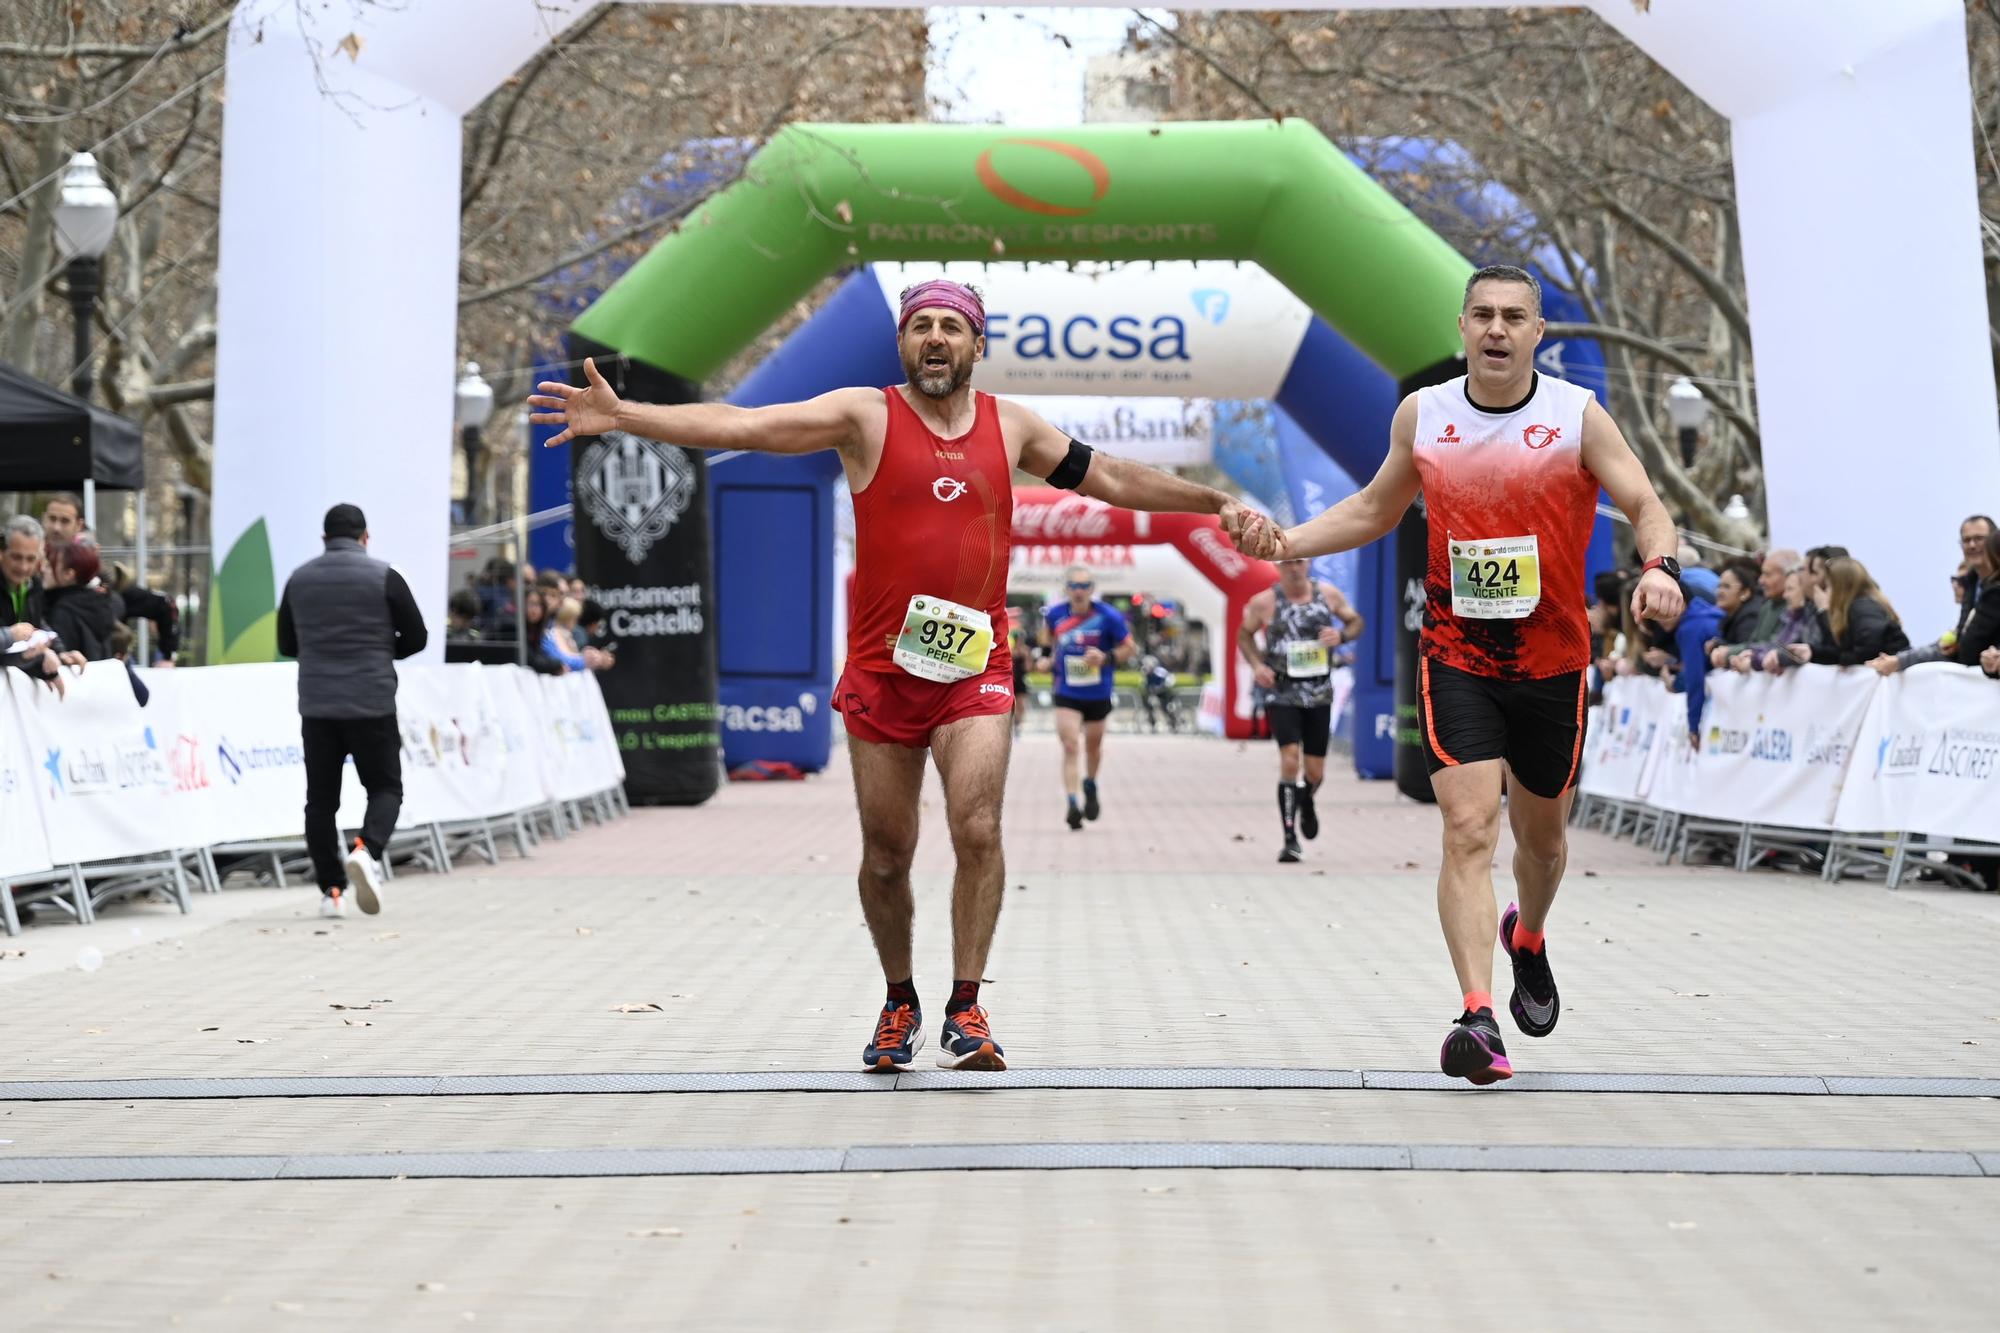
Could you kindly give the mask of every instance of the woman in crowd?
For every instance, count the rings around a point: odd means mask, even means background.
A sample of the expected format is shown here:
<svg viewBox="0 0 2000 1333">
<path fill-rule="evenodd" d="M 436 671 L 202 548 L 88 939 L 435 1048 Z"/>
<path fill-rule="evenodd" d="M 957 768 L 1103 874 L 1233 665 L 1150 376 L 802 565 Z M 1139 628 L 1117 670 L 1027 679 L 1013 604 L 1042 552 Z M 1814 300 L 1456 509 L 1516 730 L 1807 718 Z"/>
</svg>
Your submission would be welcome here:
<svg viewBox="0 0 2000 1333">
<path fill-rule="evenodd" d="M 575 631 L 582 607 L 575 598 L 565 596 L 559 601 L 554 619 L 546 628 L 542 641 L 542 652 L 570 672 L 587 670 L 588 663 L 575 641 Z"/>
<path fill-rule="evenodd" d="M 1760 669 L 1776 674 L 1791 666 L 1809 662 L 1815 649 L 1831 641 L 1821 611 L 1813 603 L 1809 592 L 1810 576 L 1804 569 L 1792 569 L 1784 576 L 1784 609 L 1771 639 L 1750 644 L 1733 656 L 1730 664 L 1735 670 L 1744 672 Z"/>
<path fill-rule="evenodd" d="M 56 544 L 49 552 L 49 579 L 45 594 L 45 615 L 48 628 L 53 630 L 66 648 L 82 653 L 88 661 L 102 661 L 112 658 L 111 634 L 125 616 L 121 598 L 99 584 L 100 558 L 95 548 L 76 541 Z"/>
<path fill-rule="evenodd" d="M 525 638 L 527 665 L 539 674 L 563 675 L 566 669 L 562 663 L 549 655 L 545 646 L 552 623 L 547 615 L 544 595 L 539 588 L 531 585 L 526 590 L 522 604 L 522 625 Z"/>
<path fill-rule="evenodd" d="M 1870 663 L 1885 653 L 1896 654 L 1911 646 L 1894 610 L 1861 562 L 1845 556 L 1829 559 L 1825 565 L 1826 613 L 1832 642 L 1812 650 L 1811 661 L 1848 667 Z"/>
</svg>

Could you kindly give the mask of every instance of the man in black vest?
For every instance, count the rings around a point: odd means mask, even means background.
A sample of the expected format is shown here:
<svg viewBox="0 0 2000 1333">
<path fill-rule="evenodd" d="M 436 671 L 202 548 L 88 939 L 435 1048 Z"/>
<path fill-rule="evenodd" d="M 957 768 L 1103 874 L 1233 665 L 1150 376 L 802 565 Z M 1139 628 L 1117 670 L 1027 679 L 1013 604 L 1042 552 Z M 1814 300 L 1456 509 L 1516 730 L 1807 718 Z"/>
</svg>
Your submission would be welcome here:
<svg viewBox="0 0 2000 1333">
<path fill-rule="evenodd" d="M 392 833 L 402 799 L 395 662 L 421 651 L 427 643 L 426 625 L 405 581 L 390 565 L 366 555 L 369 536 L 363 511 L 351 504 L 335 504 L 323 519 L 325 553 L 301 566 L 289 579 L 278 612 L 278 651 L 299 661 L 298 692 L 306 773 L 305 836 L 322 896 L 322 916 L 344 916 L 346 890 L 351 886 L 362 912 L 375 915 L 381 908 L 380 858 Z M 368 799 L 361 833 L 343 861 L 337 818 L 345 759 L 351 754 Z"/>
</svg>

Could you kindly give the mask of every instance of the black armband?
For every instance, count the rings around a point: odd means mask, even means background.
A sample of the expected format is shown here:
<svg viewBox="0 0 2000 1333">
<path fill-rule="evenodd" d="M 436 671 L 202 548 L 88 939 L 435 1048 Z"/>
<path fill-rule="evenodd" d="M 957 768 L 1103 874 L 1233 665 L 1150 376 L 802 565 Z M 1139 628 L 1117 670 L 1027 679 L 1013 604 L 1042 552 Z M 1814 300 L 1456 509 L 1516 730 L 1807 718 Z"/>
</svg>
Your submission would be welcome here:
<svg viewBox="0 0 2000 1333">
<path fill-rule="evenodd" d="M 1076 490 L 1084 480 L 1094 451 L 1088 446 L 1072 439 L 1066 457 L 1046 479 L 1051 485 L 1063 489 Z"/>
</svg>

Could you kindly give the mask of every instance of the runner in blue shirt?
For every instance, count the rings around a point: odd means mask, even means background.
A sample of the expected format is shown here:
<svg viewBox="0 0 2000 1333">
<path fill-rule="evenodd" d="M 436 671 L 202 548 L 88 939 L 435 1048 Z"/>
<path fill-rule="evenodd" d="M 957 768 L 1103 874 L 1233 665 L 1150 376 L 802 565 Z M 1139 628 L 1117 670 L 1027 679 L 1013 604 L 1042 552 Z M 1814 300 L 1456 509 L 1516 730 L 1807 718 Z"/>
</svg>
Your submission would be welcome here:
<svg viewBox="0 0 2000 1333">
<path fill-rule="evenodd" d="M 1063 749 L 1063 780 L 1068 806 L 1066 817 L 1069 829 L 1080 830 L 1085 821 L 1099 818 L 1100 804 L 1097 782 L 1106 723 L 1113 706 L 1114 666 L 1129 661 L 1137 651 L 1125 617 L 1110 605 L 1093 597 L 1096 585 L 1089 569 L 1071 565 L 1065 576 L 1066 600 L 1046 607 L 1041 635 L 1042 665 L 1053 672 L 1057 726 Z M 1081 739 L 1085 771 L 1079 784 L 1079 743 Z"/>
</svg>

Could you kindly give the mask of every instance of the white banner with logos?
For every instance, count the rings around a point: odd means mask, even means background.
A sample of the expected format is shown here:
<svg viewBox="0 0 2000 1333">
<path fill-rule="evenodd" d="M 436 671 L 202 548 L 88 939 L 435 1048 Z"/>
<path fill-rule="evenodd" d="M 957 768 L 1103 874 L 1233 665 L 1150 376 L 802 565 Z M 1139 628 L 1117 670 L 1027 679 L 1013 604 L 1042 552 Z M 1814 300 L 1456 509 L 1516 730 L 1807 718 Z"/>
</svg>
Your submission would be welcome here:
<svg viewBox="0 0 2000 1333">
<path fill-rule="evenodd" d="M 1212 461 L 1214 449 L 1214 407 L 1211 399 L 1170 397 L 1079 397 L 1053 395 L 1022 398 L 1024 405 L 1073 439 L 1109 454 L 1163 468 L 1205 465 Z"/>
<path fill-rule="evenodd" d="M 976 388 L 997 394 L 1126 395 L 1256 399 L 1274 396 L 1304 339 L 1312 313 L 1291 291 L 1254 263 L 1177 262 L 1093 264 L 876 263 L 874 273 L 894 315 L 904 287 L 942 276 L 975 286 L 985 295 L 987 359 L 973 373 Z"/>
<path fill-rule="evenodd" d="M 1590 717 L 1579 789 L 1586 795 L 1647 804 L 1702 819 L 1869 835 L 1906 832 L 2000 844 L 2000 685 L 1976 669 L 1932 663 L 1884 679 L 1864 668 L 1804 667 L 1778 675 L 1712 674 L 1699 745 L 1692 744 L 1686 726 L 1686 698 L 1649 678 L 1614 678 Z"/>
<path fill-rule="evenodd" d="M 52 862 L 36 796 L 36 776 L 42 756 L 30 750 L 20 716 L 21 697 L 38 688 L 19 670 L 0 666 L 0 878 L 50 869 Z"/>
<path fill-rule="evenodd" d="M 170 764 L 177 714 L 170 708 L 157 715 L 139 707 L 122 665 L 98 662 L 80 673 L 65 672 L 66 695 L 40 688 L 16 694 L 17 712 L 30 753 L 41 757 L 33 781 L 51 854 L 58 863 L 121 859 L 203 844 L 207 827 L 199 791 L 177 792 Z"/>
<path fill-rule="evenodd" d="M 1859 733 L 1852 762 L 1854 777 L 1843 791 L 1838 812 L 1839 827 L 1859 832 L 1906 831 L 2000 843 L 2000 685 L 1974 669 L 1935 664 L 1917 667 L 1882 682 Z"/>
<path fill-rule="evenodd" d="M 125 859 L 208 845 L 302 836 L 305 781 L 294 664 L 276 663 L 143 672 L 151 698 L 142 709 L 123 670 L 113 662 L 66 674 L 65 698 L 8 671 L 0 714 L 0 878 L 77 862 Z M 398 715 L 404 796 L 398 828 L 500 816 L 555 800 L 580 800 L 623 783 L 624 769 L 598 684 L 588 672 L 546 678 L 513 666 L 404 664 L 399 664 Z M 342 827 L 359 825 L 366 798 L 351 763 L 343 770 Z"/>
<path fill-rule="evenodd" d="M 1820 667 L 1774 676 L 1764 673 L 1711 675 L 1698 750 L 1684 743 L 1670 747 L 1648 797 L 1664 809 L 1710 819 L 1737 819 L 1744 810 L 1755 810 L 1757 822 L 1804 829 L 1831 829 L 1857 735 L 1880 682 L 1873 672 Z"/>
</svg>

